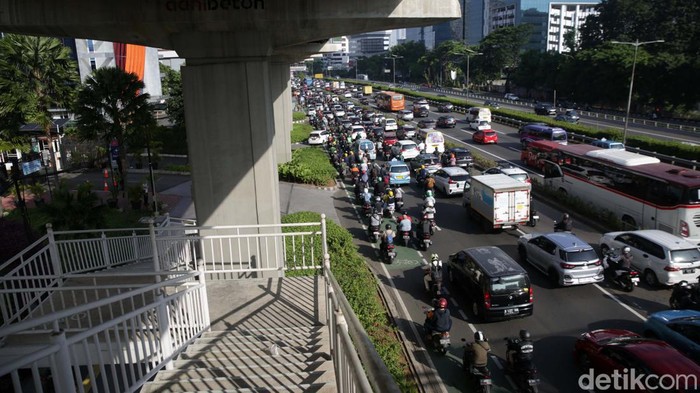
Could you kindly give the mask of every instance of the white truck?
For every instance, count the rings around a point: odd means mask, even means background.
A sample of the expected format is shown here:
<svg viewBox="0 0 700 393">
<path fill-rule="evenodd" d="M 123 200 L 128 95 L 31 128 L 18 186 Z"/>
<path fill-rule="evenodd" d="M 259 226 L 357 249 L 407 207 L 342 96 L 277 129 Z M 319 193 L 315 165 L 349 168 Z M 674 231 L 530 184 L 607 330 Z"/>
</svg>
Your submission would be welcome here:
<svg viewBox="0 0 700 393">
<path fill-rule="evenodd" d="M 463 205 L 474 218 L 481 219 L 486 230 L 498 230 L 514 228 L 518 225 L 526 225 L 530 219 L 531 209 L 531 184 L 521 182 L 504 174 L 476 175 L 466 184 L 463 199 Z"/>
</svg>

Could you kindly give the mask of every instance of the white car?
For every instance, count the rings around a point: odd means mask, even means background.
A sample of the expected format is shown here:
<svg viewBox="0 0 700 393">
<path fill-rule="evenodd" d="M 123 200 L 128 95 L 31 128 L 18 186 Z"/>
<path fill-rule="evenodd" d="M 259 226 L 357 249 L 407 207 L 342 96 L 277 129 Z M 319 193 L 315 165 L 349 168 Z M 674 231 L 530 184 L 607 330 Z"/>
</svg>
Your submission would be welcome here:
<svg viewBox="0 0 700 393">
<path fill-rule="evenodd" d="M 700 249 L 695 245 L 687 240 L 660 230 L 636 230 L 624 232 L 612 232 L 603 234 L 599 242 L 602 254 L 611 249 L 620 250 L 626 246 L 630 247 L 632 258 L 632 265 L 636 270 L 640 271 L 645 282 L 651 286 L 660 285 L 674 285 L 682 281 L 697 282 L 697 278 L 700 273 Z"/>
<path fill-rule="evenodd" d="M 420 152 L 416 143 L 410 140 L 399 140 L 392 146 L 391 151 L 393 156 L 399 158 L 403 160 L 407 160 L 412 159 L 418 156 Z"/>
<path fill-rule="evenodd" d="M 473 120 L 469 122 L 469 126 L 471 129 L 479 131 L 484 130 L 488 130 L 492 128 L 489 122 L 482 120 Z"/>
<path fill-rule="evenodd" d="M 395 119 L 389 118 L 385 118 L 382 124 L 384 127 L 385 131 L 396 131 L 398 128 L 398 124 Z"/>
<path fill-rule="evenodd" d="M 435 182 L 435 189 L 440 191 L 447 195 L 452 195 L 459 194 L 464 192 L 465 183 L 469 181 L 470 177 L 469 173 L 464 168 L 456 166 L 457 167 L 444 167 L 436 171 L 433 175 Z"/>
<path fill-rule="evenodd" d="M 323 144 L 327 142 L 330 135 L 330 132 L 327 130 L 315 130 L 310 133 L 308 139 L 308 144 L 311 145 L 318 145 Z"/>
<path fill-rule="evenodd" d="M 511 93 L 506 93 L 508 94 L 505 94 L 504 98 L 507 99 L 515 101 L 518 101 L 519 99 L 520 98 L 516 95 Z"/>
<path fill-rule="evenodd" d="M 401 110 L 399 113 L 399 118 L 402 120 L 406 121 L 410 121 L 414 119 L 414 115 L 412 111 L 408 110 Z"/>
<path fill-rule="evenodd" d="M 352 140 L 361 139 L 366 139 L 367 135 L 366 131 L 364 127 L 359 125 L 353 125 L 351 129 L 351 138 Z"/>
</svg>

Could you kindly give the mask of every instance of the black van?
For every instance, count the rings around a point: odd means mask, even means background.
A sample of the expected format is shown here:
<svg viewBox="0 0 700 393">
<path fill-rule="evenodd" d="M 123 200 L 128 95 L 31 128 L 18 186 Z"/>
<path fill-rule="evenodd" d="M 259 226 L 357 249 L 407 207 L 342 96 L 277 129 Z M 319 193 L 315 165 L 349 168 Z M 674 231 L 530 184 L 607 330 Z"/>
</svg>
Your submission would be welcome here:
<svg viewBox="0 0 700 393">
<path fill-rule="evenodd" d="M 468 294 L 472 301 L 471 308 L 475 317 L 485 320 L 515 318 L 533 315 L 533 291 L 527 272 L 500 248 L 492 246 L 467 248 L 449 256 L 449 278 L 452 288 L 460 287 Z"/>
</svg>

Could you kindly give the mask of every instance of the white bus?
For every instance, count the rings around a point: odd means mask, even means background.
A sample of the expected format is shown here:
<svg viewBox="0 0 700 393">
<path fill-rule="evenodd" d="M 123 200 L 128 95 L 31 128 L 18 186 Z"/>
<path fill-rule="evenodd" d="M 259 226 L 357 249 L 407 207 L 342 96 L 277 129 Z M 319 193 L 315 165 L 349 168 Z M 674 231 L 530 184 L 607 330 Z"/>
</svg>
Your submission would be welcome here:
<svg viewBox="0 0 700 393">
<path fill-rule="evenodd" d="M 528 154 L 539 158 L 535 161 L 525 161 L 530 165 L 542 168 L 545 176 L 545 184 L 563 194 L 574 196 L 612 213 L 630 228 L 659 229 L 682 237 L 700 246 L 700 171 L 663 163 L 656 158 L 619 150 L 603 149 L 589 145 L 562 145 L 551 142 L 539 141 L 526 149 L 538 149 Z M 544 144 L 551 145 L 546 149 L 542 148 Z"/>
<path fill-rule="evenodd" d="M 475 120 L 486 121 L 491 124 L 492 119 L 491 112 L 489 108 L 479 107 L 472 107 L 467 110 L 466 114 L 466 118 L 467 122 Z"/>
</svg>

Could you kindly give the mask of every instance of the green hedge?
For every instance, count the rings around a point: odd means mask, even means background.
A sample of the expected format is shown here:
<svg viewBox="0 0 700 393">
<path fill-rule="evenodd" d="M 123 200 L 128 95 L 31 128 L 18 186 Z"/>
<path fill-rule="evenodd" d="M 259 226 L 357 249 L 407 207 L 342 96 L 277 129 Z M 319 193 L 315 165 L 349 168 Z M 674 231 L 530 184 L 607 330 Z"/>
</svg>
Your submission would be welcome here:
<svg viewBox="0 0 700 393">
<path fill-rule="evenodd" d="M 386 365 L 402 391 L 418 391 L 405 362 L 400 343 L 395 333 L 378 293 L 377 280 L 368 267 L 364 258 L 359 254 L 351 233 L 333 221 L 327 220 L 327 240 L 330 257 L 331 269 L 350 304 L 380 356 Z M 299 212 L 282 217 L 283 223 L 320 222 L 320 214 L 313 212 Z M 315 228 L 285 228 L 286 232 L 311 230 Z M 316 257 L 321 257 L 321 250 L 318 246 Z"/>
<path fill-rule="evenodd" d="M 297 121 L 306 120 L 307 118 L 307 117 L 306 113 L 302 112 L 293 112 L 293 116 L 292 119 L 293 121 Z"/>
<path fill-rule="evenodd" d="M 337 175 L 336 170 L 329 161 L 328 156 L 324 150 L 319 148 L 301 148 L 293 151 L 292 158 L 290 162 L 278 165 L 279 179 L 292 182 L 311 184 L 322 186 L 328 186 L 334 184 L 334 180 Z"/>
<path fill-rule="evenodd" d="M 291 143 L 301 143 L 307 140 L 311 131 L 314 130 L 312 126 L 308 124 L 294 124 L 291 133 Z"/>
</svg>

